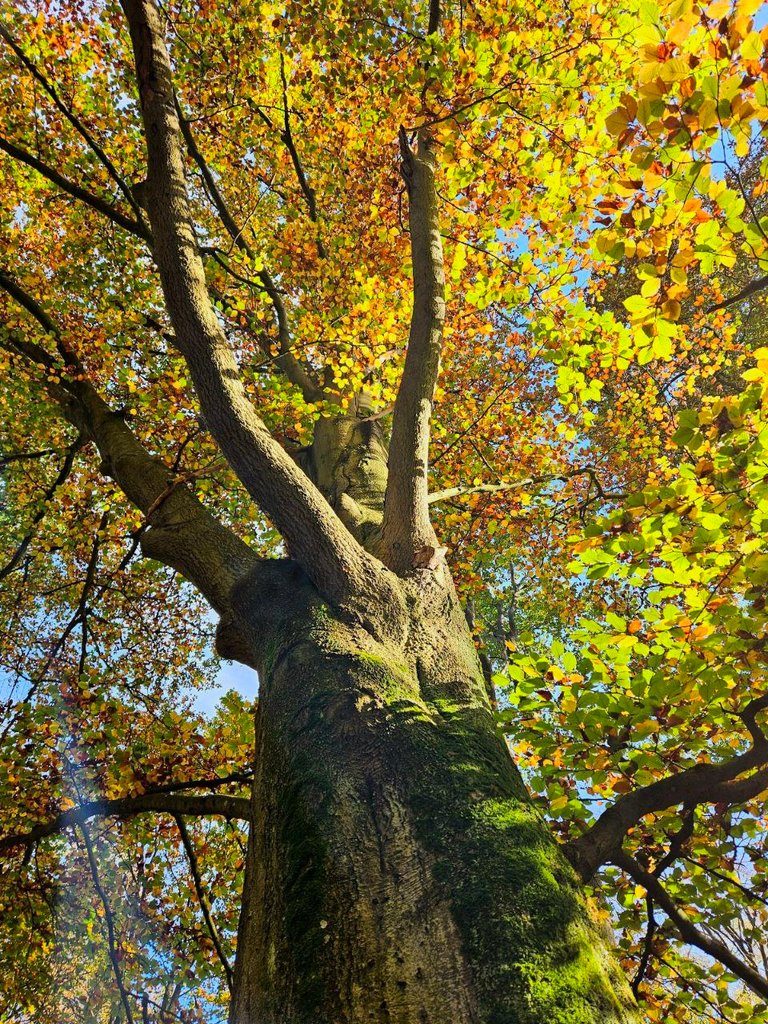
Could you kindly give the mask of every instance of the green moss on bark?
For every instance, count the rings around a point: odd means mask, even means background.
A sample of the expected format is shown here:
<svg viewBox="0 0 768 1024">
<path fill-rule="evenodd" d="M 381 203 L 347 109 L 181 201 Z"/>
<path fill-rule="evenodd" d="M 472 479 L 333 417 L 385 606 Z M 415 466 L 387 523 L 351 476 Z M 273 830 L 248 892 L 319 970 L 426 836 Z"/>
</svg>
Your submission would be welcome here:
<svg viewBox="0 0 768 1024">
<path fill-rule="evenodd" d="M 362 630 L 339 622 L 315 599 L 301 622 L 290 620 L 277 629 L 261 707 L 265 720 L 262 754 L 274 785 L 276 893 L 280 919 L 272 922 L 277 971 L 288 972 L 290 983 L 275 982 L 283 1000 L 266 1020 L 304 1024 L 353 1024 L 367 1019 L 418 1024 L 420 1009 L 395 1011 L 389 989 L 387 1015 L 364 990 L 369 979 L 382 986 L 429 975 L 435 983 L 429 997 L 443 1009 L 424 1019 L 437 1024 L 508 1024 L 629 1024 L 637 1019 L 628 990 L 601 933 L 593 924 L 578 880 L 533 805 L 482 698 L 426 700 L 425 692 L 474 692 L 458 672 L 427 686 L 398 650 L 389 651 Z M 444 947 L 411 946 L 401 973 L 388 975 L 388 948 L 378 943 L 388 926 L 398 933 L 397 895 L 400 876 L 414 880 L 422 869 L 428 883 L 419 882 L 418 897 L 429 909 L 425 927 Z M 452 964 L 454 995 L 434 994 L 444 984 L 434 963 Z M 345 957 L 362 957 L 351 988 Z M 341 936 L 352 914 L 357 930 Z M 444 1010 L 462 1004 L 454 1019 Z M 343 1006 L 337 992 L 347 984 Z"/>
<path fill-rule="evenodd" d="M 603 936 L 592 922 L 579 882 L 532 803 L 485 709 L 442 706 L 438 725 L 402 728 L 403 746 L 422 767 L 410 774 L 410 801 L 424 846 L 435 856 L 434 874 L 449 890 L 449 898 L 471 968 L 483 1024 L 603 1024 L 636 1021 L 636 1009 Z"/>
</svg>

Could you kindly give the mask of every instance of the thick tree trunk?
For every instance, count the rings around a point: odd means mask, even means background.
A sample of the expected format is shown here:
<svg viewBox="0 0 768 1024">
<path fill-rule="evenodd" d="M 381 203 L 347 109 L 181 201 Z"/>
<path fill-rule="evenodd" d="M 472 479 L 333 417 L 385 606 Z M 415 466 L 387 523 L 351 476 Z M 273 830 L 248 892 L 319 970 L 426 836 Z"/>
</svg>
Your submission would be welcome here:
<svg viewBox="0 0 768 1024">
<path fill-rule="evenodd" d="M 411 631 L 404 649 L 387 649 L 362 627 L 339 621 L 290 561 L 263 568 L 236 588 L 235 607 L 257 650 L 262 676 L 252 838 L 250 842 L 238 946 L 231 1024 L 421 1024 L 590 1024 L 636 1020 L 636 1010 L 601 929 L 595 924 L 572 871 L 529 799 L 491 716 L 479 663 L 445 570 L 424 571 L 410 587 Z"/>
<path fill-rule="evenodd" d="M 631 998 L 590 915 L 573 873 L 530 802 L 492 718 L 479 665 L 445 565 L 435 560 L 437 544 L 427 501 L 430 418 L 440 362 L 445 304 L 434 142 L 422 127 L 415 152 L 401 128 L 402 171 L 407 186 L 413 270 L 413 311 L 401 385 L 393 409 L 390 454 L 375 418 L 330 417 L 319 422 L 303 473 L 272 435 L 250 402 L 230 343 L 211 301 L 186 188 L 184 157 L 163 18 L 155 0 L 122 0 L 131 33 L 148 154 L 146 192 L 152 245 L 178 349 L 184 354 L 207 424 L 235 474 L 276 527 L 318 591 L 289 563 L 266 563 L 238 581 L 223 608 L 219 648 L 260 668 L 261 686 L 252 830 L 239 935 L 232 1017 L 234 1024 L 350 1024 L 367 1021 L 448 1024 L 535 1022 L 585 1024 L 633 1019 Z M 248 249 L 209 172 L 202 168 L 225 228 L 239 246 Z M 288 373 L 307 393 L 313 381 Z M 436 7 L 429 28 L 440 23 Z M 207 561 L 194 575 L 207 575 Z"/>
</svg>

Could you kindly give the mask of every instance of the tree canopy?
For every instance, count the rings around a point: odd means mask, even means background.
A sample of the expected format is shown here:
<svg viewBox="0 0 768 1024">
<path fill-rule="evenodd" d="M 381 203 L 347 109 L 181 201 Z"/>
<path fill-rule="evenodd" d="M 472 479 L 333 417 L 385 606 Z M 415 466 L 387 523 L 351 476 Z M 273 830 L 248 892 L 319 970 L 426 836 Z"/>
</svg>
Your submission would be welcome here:
<svg viewBox="0 0 768 1024">
<path fill-rule="evenodd" d="M 673 0 L 381 3 L 178 0 L 159 6 L 175 91 L 174 107 L 185 149 L 178 168 L 144 124 L 156 81 L 139 81 L 124 9 L 106 0 L 1 0 L 0 38 L 2 217 L 0 224 L 0 693 L 4 696 L 0 774 L 0 1018 L 9 1022 L 224 1021 L 234 959 L 253 746 L 252 702 L 231 690 L 209 714 L 194 703 L 218 672 L 212 610 L 225 618 L 235 571 L 288 552 L 332 595 L 372 570 L 333 533 L 309 534 L 314 505 L 301 489 L 317 423 L 393 422 L 390 474 L 428 457 L 417 413 L 424 397 L 407 361 L 420 343 L 420 300 L 435 308 L 435 286 L 416 257 L 431 241 L 409 194 L 412 176 L 434 168 L 436 216 L 445 266 L 442 356 L 432 415 L 428 509 L 415 508 L 411 525 L 426 560 L 445 558 L 467 611 L 504 731 L 528 785 L 608 924 L 646 1020 L 768 1022 L 768 853 L 764 799 L 768 785 L 766 584 L 768 580 L 768 341 L 765 336 L 768 283 L 768 21 L 756 0 Z M 211 299 L 209 326 L 227 350 L 210 359 L 242 430 L 225 456 L 204 398 L 200 365 L 175 335 L 164 294 L 179 289 L 156 254 L 183 243 L 149 225 L 147 141 L 151 175 L 163 159 L 187 186 L 195 261 L 178 264 Z M 352 500 L 338 515 L 357 537 L 383 521 Z M 395 549 L 404 518 L 383 510 L 384 538 Z M 171 515 L 188 524 L 183 551 L 162 530 Z"/>
</svg>

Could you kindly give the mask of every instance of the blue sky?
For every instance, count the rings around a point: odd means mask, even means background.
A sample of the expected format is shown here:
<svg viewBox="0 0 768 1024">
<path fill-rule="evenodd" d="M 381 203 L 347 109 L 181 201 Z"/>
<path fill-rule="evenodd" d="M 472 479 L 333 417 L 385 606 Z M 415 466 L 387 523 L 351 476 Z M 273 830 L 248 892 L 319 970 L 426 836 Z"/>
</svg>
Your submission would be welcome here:
<svg viewBox="0 0 768 1024">
<path fill-rule="evenodd" d="M 212 713 L 221 697 L 232 688 L 249 700 L 253 700 L 258 692 L 258 676 L 254 670 L 238 663 L 230 662 L 222 662 L 212 688 L 199 691 L 194 702 L 194 708 L 201 713 L 208 714 Z"/>
</svg>

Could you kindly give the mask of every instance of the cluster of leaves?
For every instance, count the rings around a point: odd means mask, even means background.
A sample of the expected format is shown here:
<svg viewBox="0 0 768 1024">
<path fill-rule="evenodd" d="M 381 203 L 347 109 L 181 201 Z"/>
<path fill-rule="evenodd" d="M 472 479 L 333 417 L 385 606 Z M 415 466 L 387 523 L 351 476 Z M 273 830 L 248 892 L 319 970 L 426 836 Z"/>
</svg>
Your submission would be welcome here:
<svg viewBox="0 0 768 1024">
<path fill-rule="evenodd" d="M 698 764 L 720 763 L 748 749 L 752 737 L 740 714 L 765 683 L 766 465 L 764 307 L 760 292 L 735 305 L 720 305 L 768 273 L 764 135 L 768 62 L 755 1 L 581 2 L 447 4 L 441 32 L 427 35 L 423 5 L 323 2 L 199 2 L 165 4 L 181 114 L 191 138 L 188 179 L 207 280 L 251 396 L 288 451 L 307 444 L 318 416 L 350 408 L 361 391 L 383 413 L 395 397 L 410 314 L 411 268 L 396 147 L 397 127 L 427 123 L 435 136 L 448 286 L 444 369 L 436 397 L 431 472 L 436 522 L 486 655 L 498 670 L 501 723 L 563 840 L 584 836 L 610 802 Z M 202 600 L 165 569 L 138 557 L 145 524 L 48 399 L 56 372 L 22 358 L 3 342 L 20 330 L 55 358 L 58 343 L 0 290 L 0 527 L 2 531 L 0 677 L 8 693 L 0 773 L 4 835 L 22 832 L 84 800 L 138 796 L 169 784 L 227 777 L 247 769 L 250 720 L 244 703 L 230 697 L 213 722 L 196 715 L 178 689 L 210 680 L 210 631 Z M 277 551 L 280 541 L 219 457 L 176 349 L 139 225 L 144 152 L 128 42 L 117 4 L 29 1 L 0 5 L 14 29 L 0 39 L 0 72 L 7 115 L 0 139 L 4 189 L 0 241 L 16 280 L 53 316 L 83 372 L 151 453 L 258 551 Z M 112 1019 L 122 1013 L 112 954 L 127 991 L 147 993 L 149 1019 L 213 1020 L 224 1016 L 224 976 L 173 821 L 103 822 L 41 844 L 3 877 L 3 962 L 26 965 L 2 974 L 3 1014 L 17 1020 Z M 609 869 L 599 877 L 603 899 L 618 912 L 621 948 L 650 1020 L 768 1020 L 712 961 L 695 957 L 628 872 Z M 737 807 L 696 805 L 688 842 L 663 879 L 669 893 L 719 934 L 734 924 L 734 902 L 749 899 L 754 915 L 740 917 L 742 946 L 754 951 L 766 902 L 763 809 L 753 798 Z M 209 823 L 189 828 L 230 961 L 243 857 L 236 828 Z M 677 806 L 642 819 L 626 838 L 626 849 L 654 871 L 681 825 Z M 306 364 L 316 391 L 297 389 L 293 358 Z M 215 192 L 220 189 L 239 232 L 228 237 Z"/>
<path fill-rule="evenodd" d="M 504 689 L 506 707 L 499 716 L 512 730 L 516 751 L 564 839 L 584 834 L 615 799 L 698 765 L 724 763 L 750 749 L 760 726 L 743 715 L 750 702 L 764 695 L 768 626 L 765 597 L 768 568 L 765 540 L 768 523 L 768 421 L 765 416 L 768 349 L 758 349 L 741 395 L 709 400 L 679 413 L 674 452 L 661 461 L 655 479 L 573 538 L 575 587 L 589 590 L 594 602 L 596 581 L 603 582 L 603 611 L 584 617 L 568 632 L 523 634 L 499 683 Z M 667 883 L 669 893 L 697 910 L 697 917 L 713 929 L 731 927 L 737 902 L 748 892 L 747 908 L 762 907 L 767 880 L 765 808 L 758 792 L 734 810 L 724 803 L 685 812 L 692 817 L 690 841 Z M 622 904 L 623 946 L 629 961 L 641 962 L 646 944 L 638 925 L 647 891 L 623 875 L 608 875 L 603 895 Z M 647 1013 L 660 1019 L 684 1004 L 672 976 L 688 976 L 677 949 L 674 967 L 662 963 L 669 953 L 668 935 L 652 948 L 657 964 L 652 987 L 644 992 Z M 681 821 L 675 807 L 642 819 L 631 832 L 625 848 L 659 863 Z M 764 1019 L 753 1004 L 736 1001 L 726 975 L 711 997 L 734 1019 Z M 693 958 L 688 965 L 690 1009 L 700 1012 L 710 968 Z"/>
<path fill-rule="evenodd" d="M 677 5 L 666 24 L 658 8 L 646 4 L 643 18 L 654 43 L 645 47 L 635 95 L 627 94 L 606 123 L 639 170 L 620 197 L 600 205 L 610 226 L 595 233 L 597 249 L 617 261 L 617 269 L 592 282 L 599 305 L 626 321 L 635 361 L 617 365 L 622 387 L 609 386 L 590 432 L 593 444 L 634 417 L 632 457 L 644 460 L 623 474 L 627 493 L 605 504 L 603 515 L 572 536 L 574 585 L 582 613 L 573 628 L 541 629 L 507 642 L 514 653 L 500 683 L 508 706 L 501 713 L 530 779 L 565 838 L 588 834 L 596 819 L 616 800 L 697 766 L 728 763 L 763 738 L 760 723 L 744 711 L 764 695 L 767 627 L 765 613 L 768 441 L 765 382 L 768 378 L 762 298 L 745 300 L 764 284 L 764 149 L 759 127 L 766 117 L 759 101 L 764 78 L 762 34 L 754 30 L 749 8 L 713 4 L 705 10 Z M 675 805 L 639 818 L 626 834 L 625 849 L 653 876 L 665 874 L 666 892 L 689 910 L 689 916 L 760 972 L 765 899 L 766 821 L 759 793 L 734 806 L 685 799 L 683 789 Z M 652 893 L 629 874 L 607 870 L 600 891 L 619 913 L 622 950 L 649 1019 L 763 1020 L 767 1008 L 710 959 L 675 945 L 676 927 L 658 914 Z M 729 288 L 738 316 L 730 321 L 716 271 L 738 264 Z M 711 117 L 711 93 L 730 82 Z M 612 456 L 626 465 L 620 438 Z M 706 342 L 719 338 L 714 353 Z"/>
</svg>

